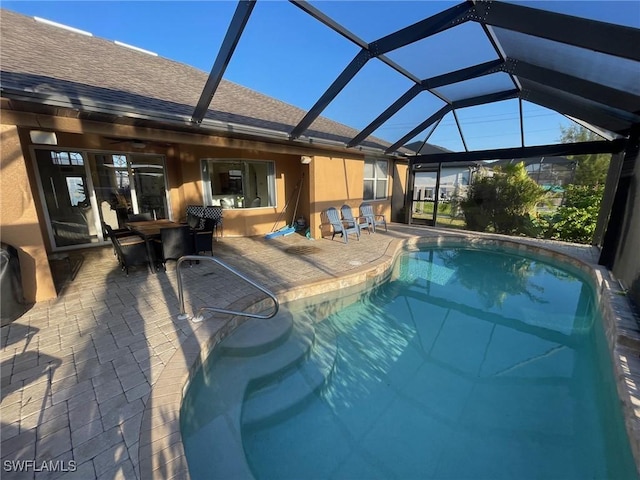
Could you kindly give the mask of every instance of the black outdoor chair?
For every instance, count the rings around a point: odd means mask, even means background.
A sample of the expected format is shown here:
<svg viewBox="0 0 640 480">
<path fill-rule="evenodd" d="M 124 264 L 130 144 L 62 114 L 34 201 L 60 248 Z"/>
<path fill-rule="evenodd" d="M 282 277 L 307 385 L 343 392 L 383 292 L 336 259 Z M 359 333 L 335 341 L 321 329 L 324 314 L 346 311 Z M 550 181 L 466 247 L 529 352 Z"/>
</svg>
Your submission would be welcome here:
<svg viewBox="0 0 640 480">
<path fill-rule="evenodd" d="M 210 252 L 213 256 L 213 235 L 216 221 L 211 218 L 204 218 L 202 224 L 202 228 L 192 230 L 194 249 L 194 251 L 197 255 L 201 252 Z"/>
<path fill-rule="evenodd" d="M 187 217 L 186 222 L 189 227 L 193 230 L 197 230 L 202 228 L 204 222 L 204 218 L 193 213 L 189 212 L 187 212 Z"/>
<path fill-rule="evenodd" d="M 204 226 L 203 219 L 211 219 L 214 221 L 213 226 L 214 237 L 223 236 L 223 208 L 220 206 L 212 206 L 188 205 L 186 210 L 187 214 L 187 223 L 193 228 L 203 230 Z M 195 226 L 197 221 L 201 222 L 199 226 Z"/>
<path fill-rule="evenodd" d="M 127 277 L 129 273 L 129 267 L 143 264 L 148 266 L 149 262 L 148 250 L 145 240 L 139 236 L 134 234 L 127 230 L 114 230 L 107 224 L 103 222 L 103 227 L 113 246 L 114 251 L 122 270 L 125 270 Z"/>
<path fill-rule="evenodd" d="M 219 206 L 207 206 L 204 213 L 205 218 L 210 218 L 214 221 L 213 225 L 214 235 L 222 237 L 223 235 L 223 208 Z"/>
<path fill-rule="evenodd" d="M 129 229 L 123 228 L 117 229 L 113 229 L 110 225 L 105 222 L 102 222 L 103 231 L 103 235 L 105 239 L 111 240 L 112 235 L 113 236 L 117 237 L 121 237 L 138 236 L 133 234 Z M 113 251 L 114 255 L 117 255 L 116 249 L 114 245 Z"/>
<path fill-rule="evenodd" d="M 187 255 L 192 255 L 194 252 L 192 234 L 189 226 L 185 225 L 180 227 L 166 228 L 160 229 L 160 238 L 154 240 L 154 244 L 156 255 L 156 260 L 166 271 L 166 262 L 169 260 L 177 261 L 180 257 Z"/>
</svg>

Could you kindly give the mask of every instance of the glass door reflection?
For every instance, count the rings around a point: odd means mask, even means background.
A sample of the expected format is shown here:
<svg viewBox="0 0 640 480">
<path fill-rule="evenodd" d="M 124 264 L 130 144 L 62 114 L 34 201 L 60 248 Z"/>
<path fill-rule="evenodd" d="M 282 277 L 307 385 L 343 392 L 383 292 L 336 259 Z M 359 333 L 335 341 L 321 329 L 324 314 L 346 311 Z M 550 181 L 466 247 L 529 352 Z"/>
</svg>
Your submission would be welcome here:
<svg viewBox="0 0 640 480">
<path fill-rule="evenodd" d="M 151 218 L 167 218 L 168 206 L 166 195 L 164 162 L 162 157 L 153 155 L 131 155 L 111 153 L 107 154 L 94 154 L 93 159 L 93 167 L 95 171 L 95 189 L 101 217 L 103 221 L 114 228 L 123 227 L 130 214 L 148 213 Z"/>
<path fill-rule="evenodd" d="M 54 248 L 88 244 L 101 241 L 97 227 L 95 210 L 92 206 L 90 197 L 92 189 L 91 178 L 88 174 L 84 156 L 80 152 L 66 151 L 36 150 L 35 154 L 39 181 L 44 197 L 44 203 L 50 226 L 50 233 Z"/>
<path fill-rule="evenodd" d="M 415 173 L 413 189 L 413 195 L 411 207 L 411 223 L 431 225 L 435 225 L 436 211 L 436 205 L 438 182 L 438 170 L 431 170 L 429 171 L 420 171 Z"/>
<path fill-rule="evenodd" d="M 162 157 L 152 156 L 131 156 L 131 170 L 135 188 L 131 192 L 135 198 L 134 207 L 134 213 L 148 213 L 154 219 L 160 219 L 167 218 L 167 200 L 166 196 L 164 163 Z"/>
</svg>

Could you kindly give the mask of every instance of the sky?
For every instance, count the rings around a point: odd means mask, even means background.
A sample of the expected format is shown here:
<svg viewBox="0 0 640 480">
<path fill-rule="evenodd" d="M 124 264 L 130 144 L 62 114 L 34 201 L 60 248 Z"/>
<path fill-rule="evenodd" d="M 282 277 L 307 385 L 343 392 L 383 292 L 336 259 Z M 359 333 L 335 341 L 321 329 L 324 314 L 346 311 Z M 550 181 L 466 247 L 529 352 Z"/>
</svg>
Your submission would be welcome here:
<svg viewBox="0 0 640 480">
<path fill-rule="evenodd" d="M 281 0 L 258 0 L 225 75 L 227 79 L 306 110 L 312 106 L 359 50 L 355 45 L 288 2 Z M 163 57 L 184 63 L 209 73 L 237 5 L 236 1 L 22 1 L 2 0 L 2 8 L 60 23 L 92 33 L 96 37 L 118 41 L 154 52 Z M 424 78 L 496 58 L 493 48 L 474 22 L 468 23 L 389 54 L 390 58 L 420 78 Z M 459 2 L 437 1 L 337 1 L 319 0 L 311 3 L 362 39 L 369 42 L 441 11 Z M 322 115 L 360 130 L 366 126 L 409 88 L 413 83 L 378 60 L 373 58 L 324 111 Z M 517 99 L 484 106 L 461 109 L 456 112 L 462 126 L 464 138 L 470 150 L 520 146 L 519 108 Z M 599 2 L 584 1 L 520 2 L 528 5 L 640 28 L 640 0 Z M 525 145 L 537 145 L 559 142 L 561 135 L 560 127 L 568 127 L 572 122 L 551 111 L 524 101 Z M 442 101 L 424 92 L 373 134 L 393 143 L 443 105 Z M 451 112 L 441 121 L 428 142 L 457 152 L 465 149 Z M 477 81 L 480 91 L 510 84 L 506 74 L 496 74 Z M 453 85 L 446 92 L 449 99 L 461 94 Z M 429 130 L 425 130 L 411 140 L 423 141 Z"/>
</svg>

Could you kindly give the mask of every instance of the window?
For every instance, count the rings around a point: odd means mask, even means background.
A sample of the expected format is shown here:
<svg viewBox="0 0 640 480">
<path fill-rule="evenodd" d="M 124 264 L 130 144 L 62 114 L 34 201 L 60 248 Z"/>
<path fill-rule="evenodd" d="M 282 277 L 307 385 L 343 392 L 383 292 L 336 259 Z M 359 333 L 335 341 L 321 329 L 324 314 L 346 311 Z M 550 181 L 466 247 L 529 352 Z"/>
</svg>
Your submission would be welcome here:
<svg viewBox="0 0 640 480">
<path fill-rule="evenodd" d="M 255 208 L 271 206 L 275 206 L 275 171 L 274 162 L 268 161 L 252 161 L 236 159 L 202 159 L 205 204 L 210 205 L 221 206 L 225 208 Z"/>
<path fill-rule="evenodd" d="M 388 162 L 385 160 L 379 160 L 365 159 L 364 168 L 364 187 L 363 200 L 383 199 L 387 198 L 388 184 Z"/>
<path fill-rule="evenodd" d="M 81 153 L 76 152 L 54 151 L 50 152 L 53 165 L 70 165 L 81 166 L 85 164 Z"/>
<path fill-rule="evenodd" d="M 114 172 L 115 180 L 115 184 L 118 189 L 130 189 L 130 183 L 129 174 L 126 156 L 124 155 L 115 155 L 110 155 L 112 161 Z"/>
</svg>

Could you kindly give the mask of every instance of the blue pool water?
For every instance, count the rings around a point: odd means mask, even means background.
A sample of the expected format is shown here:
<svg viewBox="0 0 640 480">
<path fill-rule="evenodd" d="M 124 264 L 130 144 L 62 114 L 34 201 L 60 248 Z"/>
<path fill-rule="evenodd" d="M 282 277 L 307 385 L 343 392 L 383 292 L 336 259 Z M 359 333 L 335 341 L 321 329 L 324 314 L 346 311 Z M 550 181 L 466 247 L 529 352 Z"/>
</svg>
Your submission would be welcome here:
<svg viewBox="0 0 640 480">
<path fill-rule="evenodd" d="M 591 286 L 582 275 L 568 267 L 559 268 L 541 258 L 526 257 L 507 251 L 455 247 L 408 252 L 398 259 L 391 280 L 359 297 L 357 301 L 329 315 L 314 326 L 319 336 L 336 338 L 337 354 L 331 375 L 325 386 L 303 405 L 266 423 L 242 429 L 242 442 L 248 463 L 256 479 L 573 479 L 602 478 L 617 479 L 638 478 L 616 395 L 607 349 Z"/>
</svg>

